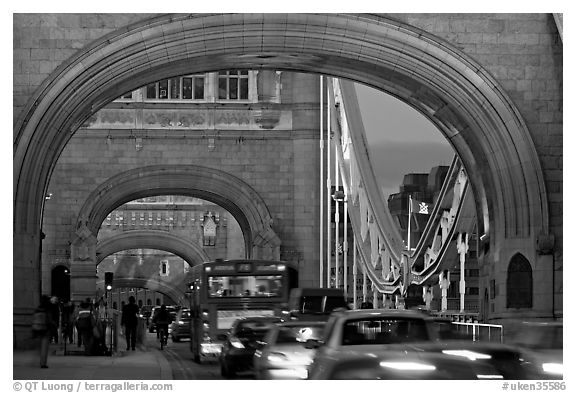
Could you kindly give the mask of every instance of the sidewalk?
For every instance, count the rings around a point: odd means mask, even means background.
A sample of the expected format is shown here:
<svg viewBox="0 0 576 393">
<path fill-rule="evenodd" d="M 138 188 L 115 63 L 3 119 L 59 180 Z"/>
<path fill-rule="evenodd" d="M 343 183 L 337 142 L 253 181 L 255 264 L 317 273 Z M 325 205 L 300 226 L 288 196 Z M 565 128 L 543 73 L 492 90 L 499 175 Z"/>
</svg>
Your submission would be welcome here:
<svg viewBox="0 0 576 393">
<path fill-rule="evenodd" d="M 124 351 L 125 343 L 122 339 L 118 344 L 119 351 L 111 356 L 64 355 L 60 345 L 52 343 L 49 354 L 47 370 L 39 367 L 39 350 L 13 350 L 13 380 L 172 380 L 172 369 L 160 350 L 147 348 L 143 345 L 139 345 L 135 351 Z"/>
</svg>

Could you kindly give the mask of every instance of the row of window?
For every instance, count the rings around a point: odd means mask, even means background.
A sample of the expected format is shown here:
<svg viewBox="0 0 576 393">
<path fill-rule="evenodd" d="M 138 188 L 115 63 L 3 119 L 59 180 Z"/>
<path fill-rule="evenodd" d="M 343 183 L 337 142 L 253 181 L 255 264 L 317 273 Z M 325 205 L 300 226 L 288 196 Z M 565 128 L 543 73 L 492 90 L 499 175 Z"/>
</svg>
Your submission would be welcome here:
<svg viewBox="0 0 576 393">
<path fill-rule="evenodd" d="M 166 79 L 153 83 L 147 85 L 144 89 L 143 97 L 147 100 L 203 100 L 207 99 L 208 84 L 209 74 L 201 74 L 197 75 L 190 75 Z M 248 71 L 236 70 L 218 72 L 217 79 L 217 93 L 215 97 L 220 100 L 248 100 L 249 96 L 249 76 Z M 123 99 L 133 99 L 133 91 L 120 97 Z"/>
</svg>

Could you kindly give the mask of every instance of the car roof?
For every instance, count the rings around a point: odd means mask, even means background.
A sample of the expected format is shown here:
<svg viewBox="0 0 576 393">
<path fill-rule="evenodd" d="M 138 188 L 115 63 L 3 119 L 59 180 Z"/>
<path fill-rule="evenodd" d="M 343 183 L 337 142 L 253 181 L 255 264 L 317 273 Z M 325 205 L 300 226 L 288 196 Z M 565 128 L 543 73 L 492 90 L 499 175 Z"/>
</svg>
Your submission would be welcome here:
<svg viewBox="0 0 576 393">
<path fill-rule="evenodd" d="M 426 314 L 413 310 L 384 309 L 358 309 L 356 310 L 348 310 L 336 312 L 332 314 L 336 316 L 345 319 L 349 318 L 366 317 L 401 317 L 422 319 L 431 320 L 431 317 Z"/>
<path fill-rule="evenodd" d="M 324 321 L 307 321 L 303 320 L 305 321 L 295 321 L 283 322 L 276 325 L 279 327 L 299 327 L 303 326 L 304 327 L 311 326 L 309 327 L 318 326 L 323 326 L 327 323 Z"/>
<path fill-rule="evenodd" d="M 241 321 L 252 321 L 271 320 L 282 320 L 282 318 L 281 317 L 273 316 L 253 316 L 249 317 L 241 317 L 236 320 L 236 321 L 240 322 Z"/>
</svg>

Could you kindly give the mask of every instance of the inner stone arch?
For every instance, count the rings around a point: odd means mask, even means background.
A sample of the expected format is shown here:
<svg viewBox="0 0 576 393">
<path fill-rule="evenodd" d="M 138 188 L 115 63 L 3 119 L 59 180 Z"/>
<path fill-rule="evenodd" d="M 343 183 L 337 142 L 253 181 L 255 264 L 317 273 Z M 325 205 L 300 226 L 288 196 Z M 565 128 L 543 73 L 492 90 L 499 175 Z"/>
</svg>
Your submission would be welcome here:
<svg viewBox="0 0 576 393">
<path fill-rule="evenodd" d="M 101 262 L 106 257 L 115 253 L 126 249 L 147 248 L 156 249 L 169 252 L 180 257 L 191 266 L 204 262 L 209 261 L 209 257 L 201 247 L 178 236 L 163 231 L 155 230 L 132 230 L 98 242 L 96 250 L 97 264 Z"/>
<path fill-rule="evenodd" d="M 137 168 L 114 176 L 93 191 L 81 209 L 76 226 L 78 235 L 85 232 L 96 236 L 101 224 L 109 212 L 129 201 L 149 196 L 175 194 L 197 197 L 217 204 L 232 214 L 239 224 L 244 236 L 246 257 L 279 259 L 280 240 L 271 227 L 272 219 L 264 200 L 245 182 L 225 172 L 211 168 L 193 165 L 163 165 Z"/>
</svg>

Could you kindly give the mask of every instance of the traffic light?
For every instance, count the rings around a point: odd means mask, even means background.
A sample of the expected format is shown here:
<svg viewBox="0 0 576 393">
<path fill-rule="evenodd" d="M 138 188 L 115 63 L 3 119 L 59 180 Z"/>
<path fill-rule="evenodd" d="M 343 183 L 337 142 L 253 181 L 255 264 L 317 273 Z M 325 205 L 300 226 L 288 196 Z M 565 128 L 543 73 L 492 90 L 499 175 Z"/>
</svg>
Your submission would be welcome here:
<svg viewBox="0 0 576 393">
<path fill-rule="evenodd" d="M 108 292 L 109 291 L 112 289 L 113 276 L 113 272 L 105 272 L 105 288 Z"/>
</svg>

